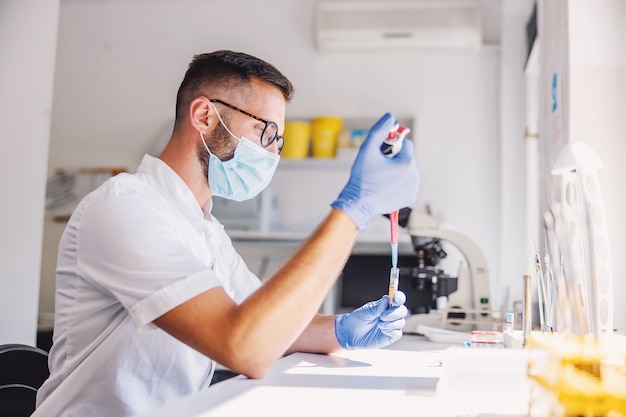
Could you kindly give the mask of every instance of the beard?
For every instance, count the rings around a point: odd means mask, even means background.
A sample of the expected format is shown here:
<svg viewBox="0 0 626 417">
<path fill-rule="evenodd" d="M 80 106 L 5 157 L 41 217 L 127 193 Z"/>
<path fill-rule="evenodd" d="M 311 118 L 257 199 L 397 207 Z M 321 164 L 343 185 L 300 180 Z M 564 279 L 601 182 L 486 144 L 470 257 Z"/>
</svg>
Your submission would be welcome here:
<svg viewBox="0 0 626 417">
<path fill-rule="evenodd" d="M 206 144 L 210 151 L 216 156 L 223 161 L 229 160 L 233 158 L 235 149 L 238 143 L 224 127 L 220 122 L 205 138 Z M 202 143 L 200 142 L 197 147 L 197 155 L 204 173 L 208 172 L 208 168 L 210 156 Z M 223 118 L 225 124 L 231 121 Z"/>
</svg>

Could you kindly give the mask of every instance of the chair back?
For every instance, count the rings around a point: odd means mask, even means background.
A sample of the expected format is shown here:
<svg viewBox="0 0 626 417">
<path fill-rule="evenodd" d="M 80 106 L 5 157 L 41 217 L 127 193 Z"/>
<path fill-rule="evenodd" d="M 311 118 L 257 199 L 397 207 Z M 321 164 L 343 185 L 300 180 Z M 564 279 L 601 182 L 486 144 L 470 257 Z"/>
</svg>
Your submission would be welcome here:
<svg viewBox="0 0 626 417">
<path fill-rule="evenodd" d="M 48 359 L 48 353 L 36 347 L 20 344 L 6 344 L 0 346 L 0 417 L 28 417 L 34 412 L 37 391 L 49 376 Z"/>
</svg>

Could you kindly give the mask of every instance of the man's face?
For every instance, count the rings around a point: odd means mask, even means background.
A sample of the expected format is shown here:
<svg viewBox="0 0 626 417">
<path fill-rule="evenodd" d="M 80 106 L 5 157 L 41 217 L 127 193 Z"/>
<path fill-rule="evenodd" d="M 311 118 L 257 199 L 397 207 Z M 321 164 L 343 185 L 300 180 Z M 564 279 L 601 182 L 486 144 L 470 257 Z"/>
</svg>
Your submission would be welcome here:
<svg viewBox="0 0 626 417">
<path fill-rule="evenodd" d="M 215 93 L 209 98 L 223 102 L 213 101 L 211 108 L 218 113 L 223 123 L 216 117 L 215 127 L 207 134 L 205 138 L 207 145 L 213 154 L 223 160 L 228 160 L 232 158 L 238 142 L 237 138 L 244 137 L 261 147 L 261 136 L 268 122 L 273 122 L 277 128 L 279 135 L 283 135 L 286 103 L 281 92 L 273 86 L 253 79 L 247 87 L 239 90 L 231 90 Z M 209 155 L 201 142 L 198 147 L 198 156 L 204 172 L 208 170 Z M 272 152 L 278 152 L 278 141 L 275 142 L 264 148 Z M 231 108 L 235 107 L 240 110 Z"/>
</svg>

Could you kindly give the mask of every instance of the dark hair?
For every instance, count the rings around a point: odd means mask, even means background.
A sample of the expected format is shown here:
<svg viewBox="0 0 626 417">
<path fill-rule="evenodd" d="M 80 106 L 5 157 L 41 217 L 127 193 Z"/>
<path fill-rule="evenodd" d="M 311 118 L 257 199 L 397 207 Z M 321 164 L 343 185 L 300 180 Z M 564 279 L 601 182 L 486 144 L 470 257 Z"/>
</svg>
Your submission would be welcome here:
<svg viewBox="0 0 626 417">
<path fill-rule="evenodd" d="M 176 125 L 185 118 L 190 103 L 201 94 L 207 87 L 216 88 L 240 88 L 248 85 L 253 78 L 271 84 L 281 91 L 286 101 L 290 101 L 294 92 L 294 88 L 290 81 L 274 66 L 258 58 L 244 53 L 225 50 L 220 50 L 214 52 L 196 55 L 190 64 L 178 91 L 176 105 Z"/>
</svg>

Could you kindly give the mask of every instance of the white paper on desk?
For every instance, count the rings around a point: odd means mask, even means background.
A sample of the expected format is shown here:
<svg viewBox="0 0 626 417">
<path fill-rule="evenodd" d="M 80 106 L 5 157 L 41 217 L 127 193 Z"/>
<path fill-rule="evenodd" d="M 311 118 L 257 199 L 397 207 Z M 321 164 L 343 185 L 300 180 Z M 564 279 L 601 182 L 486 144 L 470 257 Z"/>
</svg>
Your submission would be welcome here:
<svg viewBox="0 0 626 417">
<path fill-rule="evenodd" d="M 400 390 L 355 388 L 350 386 L 332 387 L 297 385 L 295 386 L 256 386 L 246 391 L 242 396 L 223 403 L 198 417 L 218 417 L 261 416 L 290 417 L 294 416 L 303 417 L 360 416 L 384 416 L 398 414 L 396 410 L 403 410 L 399 415 L 410 415 L 405 412 L 414 410 L 419 415 L 431 417 L 455 417 L 448 414 L 439 405 L 434 396 L 414 396 Z"/>
<path fill-rule="evenodd" d="M 214 417 L 248 415 L 271 409 L 272 416 L 290 416 L 297 415 L 301 417 L 340 416 L 377 416 L 386 415 L 395 410 L 417 410 L 429 417 L 453 417 L 444 414 L 435 397 L 436 384 L 441 372 L 441 359 L 443 351 L 433 351 L 415 352 L 395 350 L 376 349 L 343 351 L 328 355 L 303 353 L 296 354 L 299 361 L 263 380 L 247 381 L 249 388 L 240 396 L 230 401 L 225 401 L 205 416 Z"/>
<path fill-rule="evenodd" d="M 530 385 L 527 375 L 528 351 L 520 349 L 473 348 L 456 347 L 444 350 L 442 373 L 437 386 L 437 400 L 446 407 L 451 415 L 473 415 L 526 416 L 528 412 Z"/>
<path fill-rule="evenodd" d="M 431 351 L 415 352 L 398 350 L 376 349 L 374 350 L 363 350 L 343 351 L 328 355 L 307 354 L 302 356 L 307 358 L 284 373 L 289 374 L 324 375 L 392 377 L 413 377 L 417 376 L 432 378 L 439 378 L 441 371 L 441 359 L 444 351 Z"/>
</svg>

